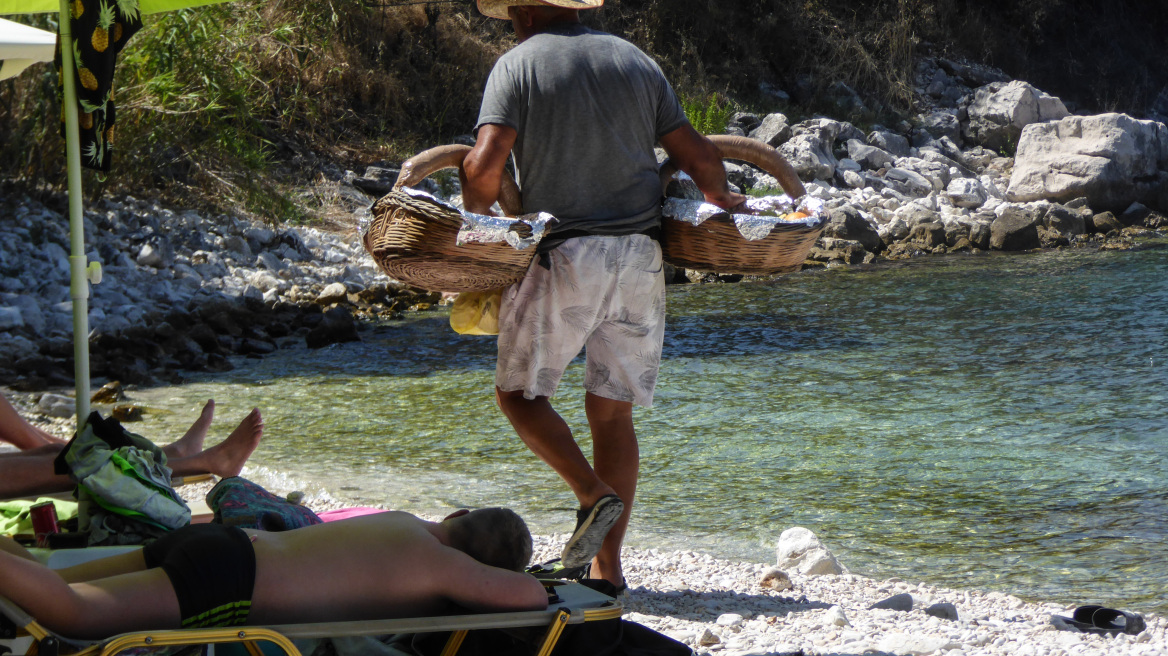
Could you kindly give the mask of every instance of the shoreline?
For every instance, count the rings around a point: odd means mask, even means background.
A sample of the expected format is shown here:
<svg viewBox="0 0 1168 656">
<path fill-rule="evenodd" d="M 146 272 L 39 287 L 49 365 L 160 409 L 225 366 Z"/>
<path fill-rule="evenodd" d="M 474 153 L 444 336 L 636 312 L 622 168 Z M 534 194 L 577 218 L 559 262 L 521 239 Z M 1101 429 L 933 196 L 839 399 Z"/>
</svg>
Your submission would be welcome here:
<svg viewBox="0 0 1168 656">
<path fill-rule="evenodd" d="M 875 654 L 944 654 L 948 656 L 1095 656 L 1168 656 L 1168 618 L 1136 608 L 1119 609 L 1142 614 L 1148 627 L 1138 635 L 1098 636 L 1057 630 L 1049 623 L 1052 615 L 1070 616 L 1075 606 L 1039 601 L 1027 601 L 1011 594 L 945 587 L 897 577 L 879 579 L 854 573 L 808 576 L 793 570 L 785 571 L 792 587 L 763 583 L 775 565 L 719 558 L 699 551 L 625 547 L 623 558 L 629 593 L 621 597 L 625 617 L 687 644 L 699 656 L 817 656 Z M 534 534 L 533 564 L 555 558 L 567 537 L 566 533 Z M 304 503 L 318 513 L 352 505 L 326 491 L 309 495 Z M 871 609 L 872 605 L 904 593 L 912 595 L 912 610 Z M 214 481 L 185 485 L 178 489 L 185 500 L 202 499 Z M 957 620 L 930 616 L 925 609 L 935 604 L 952 604 Z M 297 481 L 285 481 L 289 488 L 273 485 L 268 490 L 281 496 L 296 490 Z M 66 421 L 42 418 L 37 423 L 60 429 Z M 24 412 L 28 400 L 17 393 L 13 404 Z M 245 477 L 262 473 L 244 470 Z M 1086 598 L 1077 606 L 1095 602 Z"/>
<path fill-rule="evenodd" d="M 870 654 L 944 654 L 948 656 L 1077 656 L 1168 656 L 1168 618 L 1135 608 L 1119 609 L 1142 614 L 1148 627 L 1138 635 L 1109 637 L 1056 630 L 1049 622 L 1052 615 L 1070 616 L 1076 606 L 1022 599 L 1011 594 L 945 587 L 894 577 L 879 579 L 853 573 L 813 576 L 787 571 L 791 589 L 762 583 L 774 565 L 717 558 L 699 551 L 624 547 L 623 560 L 629 592 L 621 597 L 625 619 L 642 624 L 688 645 L 699 656 L 826 656 Z M 567 533 L 534 534 L 533 564 L 557 558 Z M 304 503 L 317 512 L 343 507 L 347 503 L 327 493 L 306 498 Z M 912 610 L 871 609 L 872 605 L 905 592 L 913 597 Z M 925 609 L 936 604 L 952 604 L 957 620 L 931 616 Z M 210 489 L 210 482 L 182 487 L 184 498 L 195 498 Z M 270 489 L 283 496 L 293 489 Z"/>
</svg>

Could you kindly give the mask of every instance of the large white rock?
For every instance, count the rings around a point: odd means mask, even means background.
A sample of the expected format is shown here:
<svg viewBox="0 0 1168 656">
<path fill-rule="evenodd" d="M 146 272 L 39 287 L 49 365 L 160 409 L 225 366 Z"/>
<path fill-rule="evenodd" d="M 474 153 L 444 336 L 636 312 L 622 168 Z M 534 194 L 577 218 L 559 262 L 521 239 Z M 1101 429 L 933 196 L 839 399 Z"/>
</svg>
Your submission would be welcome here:
<svg viewBox="0 0 1168 656">
<path fill-rule="evenodd" d="M 812 119 L 798 124 L 793 130 L 793 136 L 779 148 L 780 152 L 795 170 L 803 181 L 819 180 L 831 180 L 834 174 L 837 161 L 833 153 L 833 146 L 842 129 L 842 123 L 828 119 Z"/>
<path fill-rule="evenodd" d="M 788 571 L 793 570 L 808 576 L 837 575 L 849 572 L 824 545 L 811 530 L 801 527 L 794 527 L 786 530 L 781 534 L 776 549 L 778 567 Z"/>
<path fill-rule="evenodd" d="M 791 129 L 786 116 L 780 113 L 772 113 L 765 116 L 760 125 L 750 132 L 750 137 L 764 142 L 773 147 L 777 147 L 788 140 L 791 135 Z"/>
<path fill-rule="evenodd" d="M 987 193 L 978 179 L 963 178 L 951 180 L 945 192 L 956 207 L 967 208 L 977 208 L 984 204 L 987 198 Z"/>
<path fill-rule="evenodd" d="M 1162 123 L 1136 119 L 1125 114 L 1110 113 L 1092 116 L 1070 116 L 1054 123 L 1030 125 L 1023 131 L 1006 195 L 1008 200 L 1022 202 L 1043 199 L 1062 202 L 1085 196 L 1094 210 L 1122 210 L 1137 201 L 1161 210 L 1168 210 L 1168 126 Z"/>
<path fill-rule="evenodd" d="M 1058 120 L 1070 114 L 1060 99 L 1049 95 L 1022 81 L 1013 81 L 1006 84 L 992 83 L 976 90 L 974 99 L 968 109 L 969 120 L 965 127 L 965 138 L 969 141 L 996 150 L 1017 144 L 1022 131 L 1026 126 L 1036 123 Z"/>
<path fill-rule="evenodd" d="M 61 395 L 46 393 L 38 401 L 37 406 L 37 410 L 52 417 L 63 418 L 69 418 L 73 416 L 75 411 L 75 399 Z"/>
</svg>

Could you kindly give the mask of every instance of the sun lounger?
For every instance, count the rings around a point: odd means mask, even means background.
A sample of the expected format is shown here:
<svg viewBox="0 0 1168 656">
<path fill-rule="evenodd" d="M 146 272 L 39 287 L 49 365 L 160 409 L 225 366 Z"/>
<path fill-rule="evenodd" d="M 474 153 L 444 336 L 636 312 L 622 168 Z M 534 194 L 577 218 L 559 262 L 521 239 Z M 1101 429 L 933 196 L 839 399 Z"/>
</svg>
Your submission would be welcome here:
<svg viewBox="0 0 1168 656">
<path fill-rule="evenodd" d="M 413 633 L 452 632 L 441 656 L 454 656 L 469 631 L 484 629 L 509 629 L 547 627 L 535 656 L 549 656 L 565 626 L 587 622 L 620 618 L 623 607 L 613 598 L 574 582 L 550 581 L 552 596 L 548 609 L 541 611 L 472 614 L 365 621 L 263 626 L 244 626 L 204 629 L 178 629 L 130 632 L 99 641 L 77 641 L 48 631 L 20 608 L 0 596 L 0 624 L 0 640 L 31 636 L 32 644 L 28 653 L 40 656 L 57 656 L 62 653 L 80 656 L 112 656 L 131 648 L 207 644 L 242 643 L 252 656 L 262 656 L 258 643 L 266 641 L 278 646 L 289 656 L 302 656 L 292 639 L 368 636 Z"/>
</svg>

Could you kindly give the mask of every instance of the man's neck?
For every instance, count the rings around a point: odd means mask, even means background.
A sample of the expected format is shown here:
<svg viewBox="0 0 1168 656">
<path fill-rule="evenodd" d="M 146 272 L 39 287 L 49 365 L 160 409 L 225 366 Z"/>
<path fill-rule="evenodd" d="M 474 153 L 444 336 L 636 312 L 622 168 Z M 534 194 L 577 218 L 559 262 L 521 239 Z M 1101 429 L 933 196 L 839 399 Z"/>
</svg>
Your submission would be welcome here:
<svg viewBox="0 0 1168 656">
<path fill-rule="evenodd" d="M 537 8 L 531 11 L 526 11 L 528 7 L 519 7 L 521 17 L 513 24 L 520 42 L 524 41 L 534 35 L 559 30 L 572 25 L 579 24 L 580 20 L 578 11 L 569 9 L 553 12 L 539 11 L 547 8 Z"/>
</svg>

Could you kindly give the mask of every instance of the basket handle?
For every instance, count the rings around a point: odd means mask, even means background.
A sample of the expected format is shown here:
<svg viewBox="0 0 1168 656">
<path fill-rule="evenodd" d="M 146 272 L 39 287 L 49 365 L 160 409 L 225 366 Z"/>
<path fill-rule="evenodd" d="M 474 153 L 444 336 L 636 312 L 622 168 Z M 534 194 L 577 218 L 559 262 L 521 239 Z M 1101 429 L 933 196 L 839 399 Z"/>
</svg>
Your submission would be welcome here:
<svg viewBox="0 0 1168 656">
<path fill-rule="evenodd" d="M 757 140 L 739 136 L 727 135 L 712 135 L 707 138 L 717 146 L 723 159 L 735 159 L 745 161 L 758 166 L 776 179 L 782 188 L 793 200 L 806 194 L 806 190 L 794 169 L 777 150 Z M 667 160 L 661 165 L 660 176 L 663 193 L 672 177 L 679 169 L 671 160 Z"/>
<path fill-rule="evenodd" d="M 461 170 L 464 159 L 471 150 L 470 146 L 459 144 L 453 144 L 432 148 L 417 154 L 403 163 L 398 177 L 394 185 L 394 190 L 403 186 L 414 186 L 433 173 L 446 168 L 457 168 Z M 517 216 L 522 213 L 519 189 L 510 173 L 504 170 L 500 187 L 499 204 L 508 216 Z"/>
</svg>

